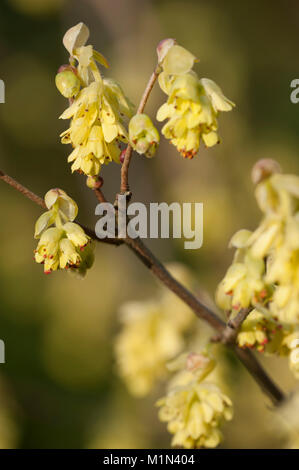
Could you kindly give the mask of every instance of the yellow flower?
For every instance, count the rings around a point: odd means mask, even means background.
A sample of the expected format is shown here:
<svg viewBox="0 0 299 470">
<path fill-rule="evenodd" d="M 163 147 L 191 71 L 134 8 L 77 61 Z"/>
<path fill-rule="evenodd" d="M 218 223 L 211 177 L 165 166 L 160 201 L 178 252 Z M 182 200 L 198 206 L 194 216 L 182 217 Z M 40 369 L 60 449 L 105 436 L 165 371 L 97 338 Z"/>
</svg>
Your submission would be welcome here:
<svg viewBox="0 0 299 470">
<path fill-rule="evenodd" d="M 77 25 L 70 29 L 66 34 L 63 41 L 65 46 L 69 52 L 78 62 L 76 72 L 81 81 L 83 87 L 71 104 L 59 118 L 64 119 L 71 119 L 70 127 L 60 135 L 62 143 L 73 145 L 73 150 L 67 160 L 72 163 L 72 171 L 82 172 L 88 176 L 95 176 L 99 174 L 102 165 L 114 161 L 120 163 L 121 142 L 128 143 L 128 135 L 124 126 L 123 117 L 132 115 L 132 106 L 126 98 L 120 86 L 114 81 L 108 78 L 103 79 L 97 67 L 95 61 L 107 66 L 106 60 L 91 46 L 85 46 L 89 33 L 88 29 L 82 22 Z"/>
<path fill-rule="evenodd" d="M 127 134 L 118 114 L 119 109 L 111 104 L 103 92 L 105 88 L 103 83 L 95 81 L 81 91 L 73 103 L 60 117 L 62 119 L 72 119 L 70 128 L 65 131 L 61 134 L 62 139 L 62 143 L 71 143 L 74 148 L 73 152 L 69 155 L 68 161 L 73 162 L 72 171 L 81 171 L 87 175 L 94 176 L 98 174 L 102 164 L 108 163 L 113 160 L 118 163 L 121 151 L 120 142 L 127 142 Z"/>
<path fill-rule="evenodd" d="M 263 275 L 265 271 L 265 264 L 263 260 L 258 258 L 253 257 L 251 252 L 246 246 L 248 240 L 251 232 L 242 230 L 236 233 L 229 244 L 237 248 L 233 263 L 229 268 L 225 276 L 217 288 L 216 297 L 216 302 L 219 307 L 230 312 L 233 308 L 236 312 L 242 308 L 247 308 L 259 301 L 264 301 L 265 297 L 269 296 L 263 279 Z"/>
<path fill-rule="evenodd" d="M 68 238 L 64 238 L 60 241 L 59 246 L 60 252 L 60 268 L 63 269 L 68 265 L 69 266 L 74 266 L 79 265 L 79 264 L 81 260 L 80 256 L 76 250 L 75 246 Z"/>
<path fill-rule="evenodd" d="M 139 154 L 144 154 L 149 158 L 153 157 L 155 153 L 160 140 L 159 134 L 157 130 L 154 126 L 150 118 L 145 114 L 137 114 L 130 119 L 129 128 L 129 137 L 133 147 Z"/>
<path fill-rule="evenodd" d="M 219 111 L 227 111 L 233 108 L 230 101 L 223 97 L 221 90 L 211 81 L 206 79 L 200 80 L 194 72 L 180 75 L 174 77 L 162 75 L 159 82 L 161 84 L 163 79 L 165 83 L 162 86 L 169 96 L 167 102 L 159 108 L 157 115 L 157 120 L 162 121 L 168 118 L 168 121 L 162 129 L 163 135 L 170 140 L 184 157 L 193 158 L 198 152 L 201 138 L 207 147 L 215 145 L 220 140 L 217 133 L 218 127 L 217 117 Z M 216 90 L 221 91 L 210 94 L 211 82 Z"/>
<path fill-rule="evenodd" d="M 35 258 L 36 262 L 44 264 L 44 272 L 47 273 L 58 269 L 60 260 L 59 243 L 63 235 L 63 230 L 55 227 L 53 227 L 46 230 L 42 235 L 36 249 L 35 254 Z"/>
<path fill-rule="evenodd" d="M 217 117 L 220 111 L 230 111 L 234 104 L 224 96 L 220 88 L 211 80 L 203 78 L 199 80 L 195 72 L 191 70 L 196 58 L 187 50 L 178 45 L 171 43 L 166 43 L 166 56 L 164 51 L 162 55 L 165 56 L 161 63 L 163 71 L 159 76 L 159 83 L 161 88 L 168 96 L 168 101 L 159 108 L 157 115 L 157 119 L 161 121 L 169 119 L 162 129 L 163 135 L 171 141 L 177 148 L 184 158 L 193 158 L 198 152 L 201 139 L 207 147 L 212 146 L 219 142 Z"/>
<path fill-rule="evenodd" d="M 41 236 L 35 252 L 35 259 L 37 263 L 44 264 L 44 272 L 48 274 L 58 269 L 79 268 L 82 261 L 80 250 L 83 250 L 89 241 L 89 237 L 86 236 L 82 228 L 76 224 L 72 223 L 68 223 L 61 227 L 63 228 L 52 227 L 48 228 Z M 74 235 L 75 232 L 81 233 L 78 237 L 78 234 Z M 71 231 L 69 225 L 73 225 Z"/>
<path fill-rule="evenodd" d="M 222 436 L 219 427 L 222 421 L 232 419 L 232 404 L 230 399 L 225 395 L 221 391 L 215 384 L 203 381 L 206 376 L 212 369 L 208 369 L 206 374 L 201 374 L 200 370 L 203 365 L 204 370 L 208 367 L 206 362 L 196 360 L 192 360 L 192 365 L 197 364 L 196 369 L 189 368 L 187 371 L 179 373 L 179 377 L 175 376 L 170 385 L 168 392 L 166 396 L 158 400 L 157 404 L 160 408 L 159 413 L 159 419 L 163 422 L 167 422 L 167 428 L 170 433 L 174 435 L 172 441 L 172 446 L 189 448 L 216 447 L 220 443 Z"/>
<path fill-rule="evenodd" d="M 289 328 L 298 326 L 299 320 L 299 177 L 292 175 L 285 175 L 280 173 L 280 166 L 273 160 L 265 159 L 256 163 L 252 172 L 253 182 L 257 184 L 255 194 L 258 204 L 264 215 L 263 219 L 258 227 L 253 233 L 243 230 L 237 233 L 233 238 L 231 244 L 237 248 L 233 263 L 228 270 L 225 277 L 218 287 L 216 294 L 217 304 L 223 309 L 229 312 L 233 309 L 252 307 L 258 308 L 248 316 L 243 325 L 238 338 L 239 345 L 243 346 L 256 347 L 260 350 L 264 350 L 264 345 L 268 344 L 265 350 L 277 349 L 279 343 L 282 339 L 281 335 L 269 335 L 269 332 L 277 330 L 275 322 L 281 330 L 283 335 L 289 332 Z"/>
<path fill-rule="evenodd" d="M 90 239 L 85 233 L 83 229 L 77 224 L 72 222 L 69 222 L 65 224 L 64 223 L 63 228 L 68 238 L 73 244 L 75 247 L 79 247 L 81 249 L 85 247 L 89 241 Z"/>
<path fill-rule="evenodd" d="M 253 309 L 242 324 L 241 329 L 237 337 L 237 342 L 240 347 L 254 348 L 258 351 L 270 354 L 278 352 L 281 346 L 284 335 L 283 326 L 276 321 L 269 315 L 265 315 L 256 309 Z"/>
<path fill-rule="evenodd" d="M 40 216 L 35 227 L 35 238 L 40 238 L 39 242 L 35 251 L 35 259 L 37 263 L 44 264 L 44 270 L 47 274 L 58 269 L 66 269 L 70 268 L 77 271 L 81 277 L 85 274 L 87 269 L 91 267 L 93 262 L 93 248 L 90 239 L 79 225 L 73 222 L 78 212 L 77 204 L 62 190 L 57 188 L 48 191 L 45 197 L 45 204 L 49 210 Z"/>
</svg>

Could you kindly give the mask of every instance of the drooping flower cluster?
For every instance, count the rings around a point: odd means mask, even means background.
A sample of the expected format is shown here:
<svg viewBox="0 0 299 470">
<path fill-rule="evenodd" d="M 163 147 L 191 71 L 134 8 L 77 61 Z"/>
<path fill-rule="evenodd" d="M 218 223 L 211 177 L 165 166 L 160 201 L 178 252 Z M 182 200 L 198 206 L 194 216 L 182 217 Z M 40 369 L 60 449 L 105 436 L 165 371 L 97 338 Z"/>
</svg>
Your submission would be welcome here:
<svg viewBox="0 0 299 470">
<path fill-rule="evenodd" d="M 68 159 L 72 164 L 72 171 L 78 171 L 90 176 L 98 175 L 102 165 L 114 161 L 120 163 L 121 142 L 128 143 L 128 136 L 124 124 L 124 116 L 130 117 L 132 113 L 132 106 L 126 98 L 121 88 L 114 80 L 102 77 L 96 64 L 98 62 L 106 67 L 108 66 L 106 59 L 90 45 L 85 45 L 89 35 L 89 30 L 83 23 L 79 24 L 68 30 L 64 37 L 63 42 L 70 55 L 71 66 L 67 67 L 56 75 L 56 85 L 64 96 L 72 97 L 73 101 L 60 117 L 62 119 L 71 119 L 70 127 L 60 135 L 62 143 L 73 145 L 73 150 Z"/>
<path fill-rule="evenodd" d="M 166 396 L 158 400 L 157 404 L 160 408 L 159 413 L 160 420 L 168 423 L 167 426 L 169 432 L 174 435 L 172 441 L 172 446 L 190 448 L 215 447 L 220 443 L 222 436 L 219 428 L 223 420 L 231 420 L 233 413 L 231 400 L 220 390 L 218 386 L 205 380 L 215 366 L 214 362 L 206 353 L 200 354 L 191 353 L 187 358 L 186 362 L 185 369 L 178 373 L 171 382 Z"/>
<path fill-rule="evenodd" d="M 253 181 L 257 184 L 255 193 L 258 204 L 264 216 L 258 228 L 253 232 L 242 230 L 234 236 L 231 243 L 237 250 L 233 263 L 218 287 L 216 295 L 216 301 L 220 307 L 231 315 L 234 310 L 238 312 L 241 308 L 255 309 L 246 319 L 238 336 L 239 344 L 243 346 L 255 346 L 260 350 L 283 352 L 299 325 L 299 176 L 281 174 L 277 163 L 270 160 L 260 160 L 253 169 Z M 291 347 L 286 349 L 291 353 Z"/>
<path fill-rule="evenodd" d="M 122 329 L 116 339 L 115 348 L 119 371 L 131 393 L 137 396 L 143 396 L 149 393 L 157 381 L 167 375 L 166 363 L 175 356 L 181 352 L 185 344 L 184 335 L 194 320 L 191 310 L 171 293 L 167 291 L 159 295 L 154 300 L 135 302 L 129 302 L 123 305 L 121 312 Z M 179 271 L 176 265 L 174 271 Z"/>
<path fill-rule="evenodd" d="M 62 190 L 57 188 L 47 192 L 44 199 L 48 210 L 40 216 L 35 225 L 35 238 L 39 239 L 37 247 L 35 251 L 35 261 L 44 265 L 44 272 L 48 274 L 59 269 L 69 269 L 81 276 L 85 275 L 87 269 L 91 267 L 93 263 L 93 249 L 90 238 L 79 225 L 73 222 L 77 215 L 78 211 L 77 204 Z"/>
<path fill-rule="evenodd" d="M 161 88 L 168 96 L 167 102 L 162 105 L 158 111 L 157 118 L 160 122 L 169 119 L 162 129 L 162 133 L 176 147 L 183 157 L 191 159 L 198 153 L 201 139 L 208 148 L 219 142 L 218 129 L 218 116 L 220 111 L 230 111 L 234 104 L 224 96 L 221 90 L 212 80 L 204 78 L 200 80 L 192 68 L 196 59 L 194 55 L 182 47 L 176 44 L 174 40 L 169 39 L 162 42 L 158 47 L 158 55 L 163 70 L 158 79 Z"/>
</svg>

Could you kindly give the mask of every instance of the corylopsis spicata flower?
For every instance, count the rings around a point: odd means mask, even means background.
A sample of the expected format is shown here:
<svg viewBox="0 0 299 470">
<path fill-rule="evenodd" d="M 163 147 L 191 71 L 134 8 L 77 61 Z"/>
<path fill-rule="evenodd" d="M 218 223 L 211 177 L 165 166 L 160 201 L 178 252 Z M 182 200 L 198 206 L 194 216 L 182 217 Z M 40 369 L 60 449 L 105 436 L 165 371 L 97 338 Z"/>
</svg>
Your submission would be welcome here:
<svg viewBox="0 0 299 470">
<path fill-rule="evenodd" d="M 87 269 L 91 267 L 93 262 L 93 249 L 90 238 L 79 225 L 73 222 L 77 215 L 78 211 L 77 204 L 62 190 L 57 188 L 48 191 L 45 197 L 45 204 L 49 210 L 40 216 L 35 227 L 35 238 L 39 239 L 37 247 L 35 251 L 35 261 L 44 265 L 44 272 L 48 274 L 59 269 L 69 269 L 77 272 L 81 277 L 85 275 Z"/>
<path fill-rule="evenodd" d="M 69 107 L 59 118 L 64 119 L 71 119 L 70 127 L 60 135 L 62 143 L 73 145 L 73 150 L 68 159 L 72 164 L 72 171 L 78 171 L 90 176 L 95 176 L 99 174 L 102 165 L 112 161 L 120 163 L 121 142 L 128 143 L 128 136 L 124 124 L 124 116 L 130 117 L 132 113 L 132 106 L 126 98 L 120 86 L 112 79 L 103 78 L 96 64 L 98 61 L 101 65 L 108 66 L 107 62 L 91 45 L 85 46 L 89 33 L 85 24 L 81 23 L 70 29 L 66 34 L 63 41 L 65 46 L 77 64 L 76 72 L 81 82 L 82 87 Z"/>
<path fill-rule="evenodd" d="M 159 83 L 161 88 L 168 96 L 167 102 L 160 107 L 157 114 L 157 118 L 160 122 L 169 119 L 162 129 L 163 134 L 176 147 L 183 157 L 192 158 L 197 154 L 201 139 L 207 147 L 212 146 L 219 142 L 218 132 L 218 122 L 217 118 L 220 111 L 230 111 L 234 104 L 224 96 L 221 90 L 212 80 L 206 79 L 199 80 L 197 75 L 192 69 L 195 60 L 195 56 L 182 47 L 176 44 L 166 43 L 167 47 L 163 53 L 164 57 L 161 63 L 163 70 L 159 77 Z"/>
<path fill-rule="evenodd" d="M 191 362 L 190 354 L 187 358 L 187 369 L 181 372 L 179 377 L 174 379 L 170 385 L 166 396 L 158 400 L 157 405 L 159 408 L 159 416 L 160 420 L 167 423 L 167 428 L 170 433 L 174 435 L 172 441 L 172 446 L 189 448 L 216 447 L 220 442 L 222 438 L 220 427 L 222 421 L 232 419 L 232 402 L 226 395 L 222 393 L 218 386 L 205 380 L 212 370 L 214 362 L 206 360 L 204 361 L 193 358 L 192 363 L 197 363 L 194 369 L 188 367 L 188 358 Z"/>
</svg>

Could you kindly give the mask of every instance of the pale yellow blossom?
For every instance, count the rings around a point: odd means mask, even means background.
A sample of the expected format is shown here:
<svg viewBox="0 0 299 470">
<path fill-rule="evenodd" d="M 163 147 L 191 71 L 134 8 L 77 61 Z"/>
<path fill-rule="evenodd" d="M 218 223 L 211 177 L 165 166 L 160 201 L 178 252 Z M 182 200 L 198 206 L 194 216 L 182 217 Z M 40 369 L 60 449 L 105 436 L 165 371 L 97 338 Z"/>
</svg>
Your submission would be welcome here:
<svg viewBox="0 0 299 470">
<path fill-rule="evenodd" d="M 167 102 L 162 105 L 158 111 L 157 118 L 160 122 L 169 119 L 162 129 L 162 134 L 174 144 L 183 157 L 192 158 L 197 154 L 201 139 L 208 148 L 219 142 L 217 117 L 220 111 L 230 111 L 234 104 L 224 96 L 220 88 L 211 80 L 204 78 L 200 80 L 192 68 L 196 58 L 187 50 L 176 44 L 169 42 L 163 54 L 164 58 L 161 63 L 163 70 L 159 77 L 159 83 L 161 88 L 168 96 Z"/>
<path fill-rule="evenodd" d="M 44 272 L 48 274 L 59 269 L 70 269 L 75 270 L 79 273 L 81 277 L 85 274 L 87 269 L 91 267 L 93 262 L 93 248 L 90 238 L 79 225 L 73 222 L 77 215 L 78 211 L 77 205 L 63 190 L 56 188 L 47 192 L 44 199 L 46 205 L 49 210 L 40 216 L 35 227 L 35 238 L 40 238 L 35 253 L 35 261 L 44 265 Z"/>
<path fill-rule="evenodd" d="M 205 447 L 209 448 L 218 446 L 222 438 L 221 432 L 219 428 L 223 420 L 232 420 L 232 402 L 216 385 L 205 380 L 213 367 L 213 362 L 210 368 L 210 362 L 207 357 L 197 353 L 192 360 L 192 367 L 188 366 L 188 358 L 190 362 L 190 354 L 187 358 L 187 369 L 180 372 L 174 377 L 169 386 L 167 394 L 156 403 L 159 408 L 159 417 L 162 422 L 166 422 L 168 431 L 174 435 L 171 444 L 176 447 L 195 448 Z M 201 357 L 208 359 L 206 361 L 200 360 Z"/>
</svg>

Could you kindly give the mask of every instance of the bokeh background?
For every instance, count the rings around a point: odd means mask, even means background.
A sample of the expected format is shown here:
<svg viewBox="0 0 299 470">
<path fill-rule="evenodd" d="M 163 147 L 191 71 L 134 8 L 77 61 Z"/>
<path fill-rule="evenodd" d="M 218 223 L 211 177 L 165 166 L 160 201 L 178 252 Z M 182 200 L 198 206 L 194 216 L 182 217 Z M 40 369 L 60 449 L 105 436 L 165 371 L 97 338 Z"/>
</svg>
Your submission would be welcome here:
<svg viewBox="0 0 299 470">
<path fill-rule="evenodd" d="M 136 201 L 204 202 L 204 245 L 199 251 L 185 251 L 182 240 L 152 240 L 148 243 L 164 262 L 179 260 L 191 269 L 198 286 L 211 296 L 233 255 L 227 247 L 230 236 L 239 228 L 255 228 L 260 216 L 255 204 L 249 171 L 256 160 L 270 157 L 278 160 L 286 172 L 299 173 L 299 106 L 290 102 L 290 81 L 298 76 L 298 52 L 299 6 L 296 0 L 270 2 L 258 0 L 237 1 L 171 0 L 2 0 L 0 4 L 0 77 L 6 84 L 6 103 L 0 105 L 0 152 L 1 168 L 40 195 L 53 187 L 63 187 L 78 203 L 80 221 L 93 227 L 96 221 L 94 214 L 95 201 L 80 175 L 72 176 L 66 160 L 69 149 L 61 145 L 58 136 L 66 125 L 57 118 L 67 105 L 55 88 L 55 70 L 68 59 L 61 40 L 66 29 L 82 20 L 90 27 L 92 44 L 107 57 L 110 63 L 109 75 L 118 80 L 132 101 L 137 103 L 155 62 L 155 47 L 162 38 L 171 36 L 201 59 L 195 67 L 200 76 L 208 77 L 219 83 L 228 97 L 238 104 L 235 110 L 220 118 L 221 145 L 208 150 L 202 149 L 198 158 L 185 162 L 168 143 L 163 140 L 155 160 L 134 157 L 130 178 Z M 44 277 L 41 265 L 34 264 L 32 254 L 35 244 L 33 226 L 41 210 L 2 182 L 0 188 L 0 336 L 6 343 L 6 364 L 0 365 L 0 448 L 146 448 L 169 447 L 170 438 L 153 408 L 161 389 L 146 399 L 132 398 L 117 373 L 113 348 L 115 335 L 120 328 L 118 312 L 123 302 L 151 297 L 157 290 L 156 282 L 127 249 L 98 245 L 96 264 L 84 281 L 78 281 L 61 272 Z M 283 436 L 273 427 L 272 412 L 266 399 L 242 367 L 231 359 L 227 378 L 233 390 L 236 411 L 234 420 L 225 429 L 224 447 L 263 447 L 278 448 L 285 445 Z M 284 360 L 262 360 L 274 378 L 288 391 L 296 385 Z M 110 164 L 103 172 L 106 197 L 112 199 L 119 186 L 119 166 Z M 164 97 L 157 86 L 151 96 L 147 111 L 153 118 Z"/>
</svg>

